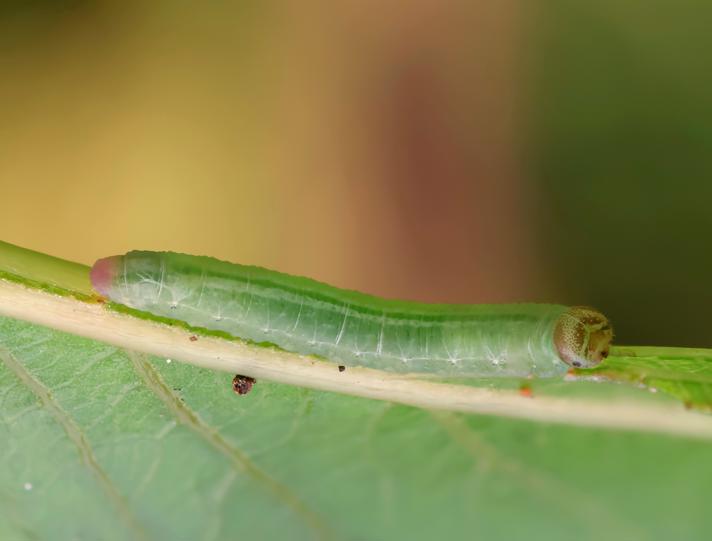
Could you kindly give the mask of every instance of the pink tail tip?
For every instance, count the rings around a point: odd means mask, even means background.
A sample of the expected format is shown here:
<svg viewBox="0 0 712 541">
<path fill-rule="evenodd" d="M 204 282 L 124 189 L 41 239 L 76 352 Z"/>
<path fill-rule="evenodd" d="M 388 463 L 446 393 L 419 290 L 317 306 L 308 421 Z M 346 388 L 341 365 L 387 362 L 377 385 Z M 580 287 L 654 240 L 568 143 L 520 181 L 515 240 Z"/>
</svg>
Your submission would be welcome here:
<svg viewBox="0 0 712 541">
<path fill-rule="evenodd" d="M 90 271 L 90 278 L 93 288 L 99 293 L 104 296 L 107 296 L 112 284 L 115 273 L 122 256 L 113 256 L 100 259 L 95 262 Z"/>
</svg>

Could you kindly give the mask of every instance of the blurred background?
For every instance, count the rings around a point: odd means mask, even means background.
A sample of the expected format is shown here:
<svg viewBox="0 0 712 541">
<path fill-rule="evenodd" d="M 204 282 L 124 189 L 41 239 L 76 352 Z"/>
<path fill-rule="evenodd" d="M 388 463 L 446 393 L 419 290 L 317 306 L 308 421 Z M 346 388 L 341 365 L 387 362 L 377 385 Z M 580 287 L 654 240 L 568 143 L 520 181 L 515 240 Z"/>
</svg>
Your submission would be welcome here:
<svg viewBox="0 0 712 541">
<path fill-rule="evenodd" d="M 444 302 L 498 302 L 531 301 L 594 305 L 612 317 L 619 343 L 710 346 L 712 187 L 712 4 L 698 0 L 651 0 L 576 2 L 375 0 L 242 2 L 37 0 L 1 0 L 0 5 L 0 237 L 8 242 L 88 264 L 98 257 L 140 248 L 183 251 L 269 267 L 385 296 Z"/>
</svg>

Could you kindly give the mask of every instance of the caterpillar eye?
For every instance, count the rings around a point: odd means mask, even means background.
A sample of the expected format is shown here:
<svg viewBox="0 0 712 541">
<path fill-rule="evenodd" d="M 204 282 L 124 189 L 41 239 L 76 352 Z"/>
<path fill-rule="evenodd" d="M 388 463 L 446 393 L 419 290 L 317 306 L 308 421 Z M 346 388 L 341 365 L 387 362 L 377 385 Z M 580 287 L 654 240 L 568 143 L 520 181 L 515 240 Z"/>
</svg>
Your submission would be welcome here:
<svg viewBox="0 0 712 541">
<path fill-rule="evenodd" d="M 554 333 L 554 343 L 560 358 L 569 365 L 578 368 L 592 368 L 601 363 L 609 354 L 609 349 L 613 336 L 613 330 L 607 318 L 599 312 L 591 308 L 578 306 L 570 308 L 562 315 L 557 323 Z"/>
</svg>

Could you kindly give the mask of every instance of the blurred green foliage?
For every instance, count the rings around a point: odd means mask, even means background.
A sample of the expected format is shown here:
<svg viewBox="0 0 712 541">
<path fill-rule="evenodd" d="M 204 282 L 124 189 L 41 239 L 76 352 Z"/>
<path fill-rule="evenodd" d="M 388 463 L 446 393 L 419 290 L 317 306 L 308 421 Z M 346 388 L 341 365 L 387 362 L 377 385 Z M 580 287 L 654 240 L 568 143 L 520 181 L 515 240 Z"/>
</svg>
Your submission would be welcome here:
<svg viewBox="0 0 712 541">
<path fill-rule="evenodd" d="M 592 302 L 604 308 L 616 325 L 618 343 L 701 346 L 712 346 L 710 307 L 712 303 L 710 237 L 712 233 L 712 122 L 712 35 L 709 31 L 712 14 L 712 3 L 689 0 L 670 2 L 658 0 L 651 2 L 581 2 L 559 1 L 540 6 L 534 33 L 536 61 L 531 65 L 534 85 L 531 98 L 532 127 L 530 155 L 532 170 L 546 193 L 551 216 L 548 235 L 553 241 L 552 252 L 560 281 L 567 290 L 569 302 Z"/>
</svg>

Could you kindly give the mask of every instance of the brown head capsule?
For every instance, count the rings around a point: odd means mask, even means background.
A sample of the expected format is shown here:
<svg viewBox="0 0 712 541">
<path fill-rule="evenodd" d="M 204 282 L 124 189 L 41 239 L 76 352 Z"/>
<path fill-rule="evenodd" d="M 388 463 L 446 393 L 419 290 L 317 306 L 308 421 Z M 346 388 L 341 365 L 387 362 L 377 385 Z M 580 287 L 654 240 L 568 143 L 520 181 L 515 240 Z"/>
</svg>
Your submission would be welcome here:
<svg viewBox="0 0 712 541">
<path fill-rule="evenodd" d="M 591 308 L 578 306 L 569 308 L 558 320 L 554 333 L 554 344 L 561 359 L 571 366 L 578 368 L 591 368 L 596 366 L 608 356 L 610 346 L 613 336 L 613 330 L 607 318 L 603 314 Z"/>
</svg>

